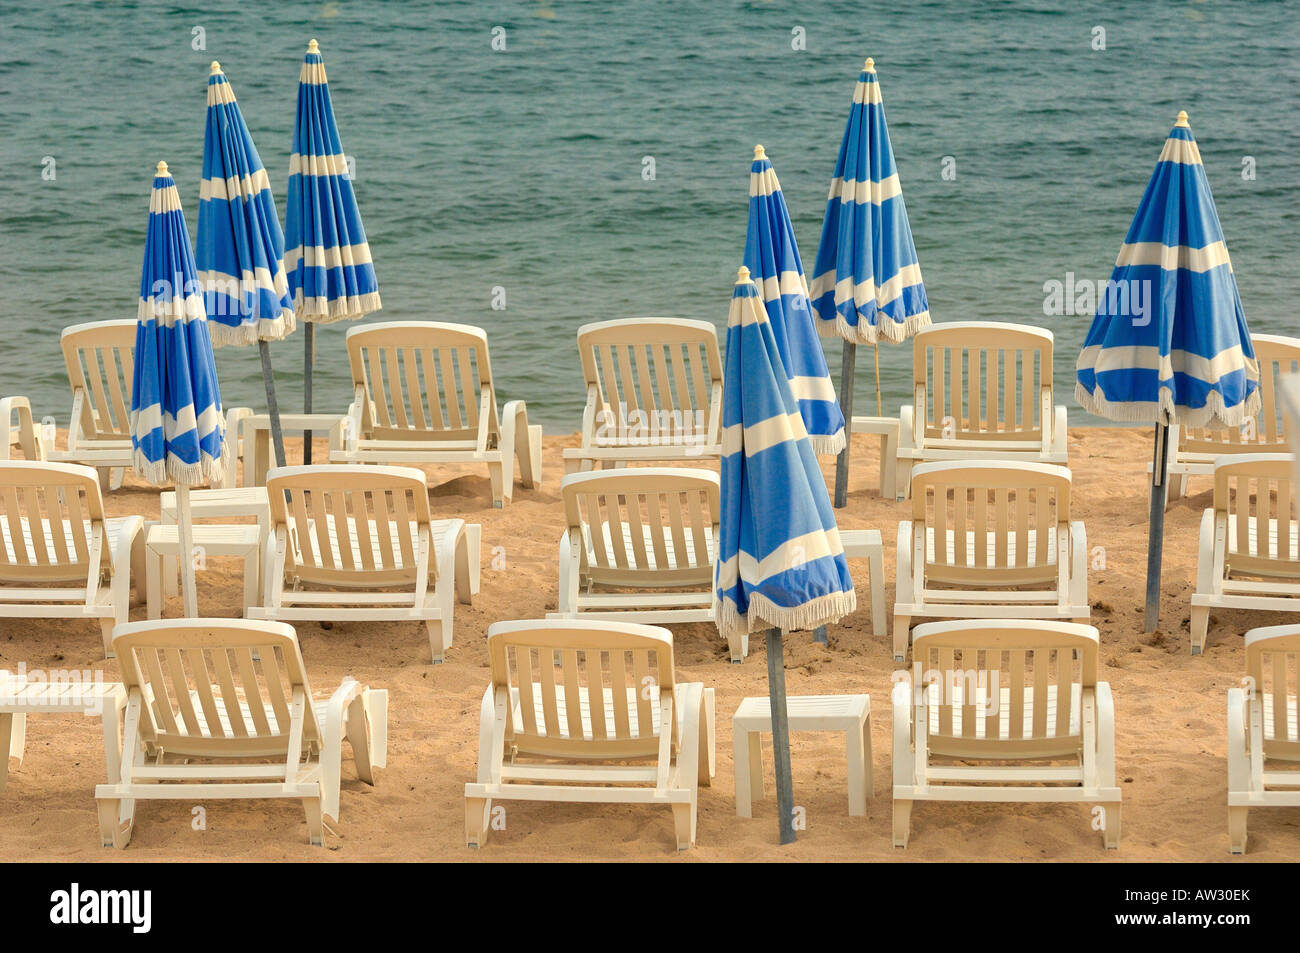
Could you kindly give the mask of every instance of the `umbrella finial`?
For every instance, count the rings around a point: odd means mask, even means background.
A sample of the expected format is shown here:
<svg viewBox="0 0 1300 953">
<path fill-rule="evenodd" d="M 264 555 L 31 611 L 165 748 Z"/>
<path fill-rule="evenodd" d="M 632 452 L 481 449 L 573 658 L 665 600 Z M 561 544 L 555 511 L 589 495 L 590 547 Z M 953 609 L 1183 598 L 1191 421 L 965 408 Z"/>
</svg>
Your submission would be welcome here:
<svg viewBox="0 0 1300 953">
<path fill-rule="evenodd" d="M 868 57 L 865 61 L 864 66 L 864 70 L 868 72 L 875 72 L 874 58 Z"/>
<path fill-rule="evenodd" d="M 163 161 L 158 161 L 156 169 L 156 176 L 165 176 L 169 174 L 167 162 Z"/>
<path fill-rule="evenodd" d="M 766 158 L 765 150 L 763 145 L 757 144 L 754 148 L 754 160 Z"/>
<path fill-rule="evenodd" d="M 744 266 L 741 266 L 738 271 L 737 284 L 742 284 L 750 280 L 750 272 L 748 268 Z"/>
<path fill-rule="evenodd" d="M 210 63 L 210 74 L 217 74 L 222 72 L 220 64 L 218 61 L 215 60 Z"/>
<path fill-rule="evenodd" d="M 1185 110 L 1180 110 L 1176 118 L 1176 127 L 1189 127 L 1188 116 Z"/>
<path fill-rule="evenodd" d="M 309 54 L 314 53 L 319 53 L 319 48 L 317 40 L 314 38 L 309 41 L 309 43 L 307 51 Z"/>
</svg>

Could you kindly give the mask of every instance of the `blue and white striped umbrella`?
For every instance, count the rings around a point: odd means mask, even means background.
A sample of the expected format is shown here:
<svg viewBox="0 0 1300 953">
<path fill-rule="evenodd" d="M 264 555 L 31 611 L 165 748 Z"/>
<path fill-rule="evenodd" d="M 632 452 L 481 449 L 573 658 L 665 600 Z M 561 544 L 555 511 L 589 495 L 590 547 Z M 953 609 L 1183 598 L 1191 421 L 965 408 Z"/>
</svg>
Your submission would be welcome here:
<svg viewBox="0 0 1300 953">
<path fill-rule="evenodd" d="M 1238 427 L 1260 409 L 1259 372 L 1227 248 L 1201 158 L 1184 112 L 1180 112 L 1136 213 L 1077 361 L 1076 399 L 1087 411 L 1113 420 L 1202 427 Z"/>
<path fill-rule="evenodd" d="M 206 316 L 189 236 L 175 183 L 163 162 L 159 162 L 152 186 L 147 234 L 142 267 L 130 419 L 134 470 L 154 486 L 170 481 L 182 487 L 222 481 L 224 429 L 218 381 Z"/>
<path fill-rule="evenodd" d="M 284 268 L 284 239 L 267 175 L 229 83 L 218 62 L 213 62 L 208 80 L 207 113 L 196 252 L 199 279 L 203 285 L 208 325 L 214 346 L 249 344 L 283 339 L 295 329 L 293 305 Z"/>
<path fill-rule="evenodd" d="M 880 337 L 900 343 L 930 323 L 928 305 L 895 163 L 873 60 L 867 59 L 859 80 L 835 167 L 810 290 L 813 309 L 823 325 L 822 333 L 837 334 L 850 343 L 876 343 Z"/>
<path fill-rule="evenodd" d="M 755 150 L 750 176 L 749 214 L 744 262 L 753 276 L 764 301 L 778 351 L 814 451 L 818 454 L 836 454 L 845 447 L 844 417 L 837 400 L 824 355 L 813 320 L 806 281 L 787 207 L 775 171 L 761 144 Z"/>
<path fill-rule="evenodd" d="M 357 319 L 382 307 L 372 260 L 330 99 L 325 70 L 316 40 L 311 40 L 300 74 L 286 207 L 286 243 L 285 266 L 295 311 L 300 320 L 317 323 Z"/>
<path fill-rule="evenodd" d="M 728 321 L 722 417 L 721 506 L 716 584 L 717 623 L 724 636 L 734 637 L 762 629 L 801 630 L 831 624 L 856 609 L 856 596 L 824 480 L 788 380 L 768 316 L 747 268 L 741 268 L 734 290 Z"/>
</svg>

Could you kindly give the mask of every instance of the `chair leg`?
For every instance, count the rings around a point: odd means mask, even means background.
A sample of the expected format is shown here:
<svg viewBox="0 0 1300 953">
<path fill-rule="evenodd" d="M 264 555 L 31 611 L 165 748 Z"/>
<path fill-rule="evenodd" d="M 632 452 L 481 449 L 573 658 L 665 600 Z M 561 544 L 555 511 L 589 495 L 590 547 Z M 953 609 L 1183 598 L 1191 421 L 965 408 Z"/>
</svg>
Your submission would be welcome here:
<svg viewBox="0 0 1300 953">
<path fill-rule="evenodd" d="M 322 811 L 321 798 L 317 797 L 302 798 L 308 831 L 309 841 L 312 846 L 324 846 L 324 829 Z"/>
<path fill-rule="evenodd" d="M 116 624 L 116 620 L 111 618 L 101 618 L 100 620 L 103 645 L 106 659 L 111 659 L 116 657 L 112 647 L 113 632 Z"/>
<path fill-rule="evenodd" d="M 863 733 L 850 730 L 845 733 L 848 799 L 850 817 L 865 816 L 868 783 L 866 779 L 870 771 L 869 763 L 865 758 Z"/>
<path fill-rule="evenodd" d="M 11 713 L 0 714 L 0 793 L 2 793 L 7 783 L 8 765 L 11 753 L 11 742 L 13 734 L 13 722 L 15 716 Z"/>
<path fill-rule="evenodd" d="M 747 639 L 744 634 L 732 633 L 728 635 L 728 643 L 730 654 L 730 659 L 733 664 L 737 664 L 742 663 L 747 654 Z"/>
<path fill-rule="evenodd" d="M 1207 638 L 1208 628 L 1209 607 L 1193 606 L 1191 611 L 1190 630 L 1190 650 L 1192 655 L 1203 654 Z"/>
<path fill-rule="evenodd" d="M 1244 854 L 1246 850 L 1247 838 L 1247 827 L 1248 807 L 1233 807 L 1229 806 L 1228 811 L 1230 850 L 1232 854 Z"/>
<path fill-rule="evenodd" d="M 113 467 L 109 472 L 109 490 L 117 490 L 121 488 L 123 484 L 125 469 L 124 467 Z"/>
<path fill-rule="evenodd" d="M 901 662 L 905 660 L 909 642 L 911 617 L 896 613 L 894 618 L 893 629 L 893 654 L 895 662 Z"/>
<path fill-rule="evenodd" d="M 910 819 L 913 801 L 895 798 L 893 802 L 893 843 L 896 848 L 907 848 L 910 831 Z"/>
<path fill-rule="evenodd" d="M 127 819 L 122 817 L 123 802 L 117 799 L 107 798 L 96 798 L 102 847 L 112 847 L 118 849 L 124 849 L 128 846 L 133 832 L 134 810 L 133 803 Z"/>
<path fill-rule="evenodd" d="M 678 850 L 687 850 L 695 844 L 696 803 L 676 803 L 672 805 L 674 824 Z"/>
<path fill-rule="evenodd" d="M 162 588 L 162 579 L 163 557 L 151 551 L 146 553 L 145 559 L 146 565 L 146 588 L 147 618 L 152 620 L 161 618 L 163 593 Z"/>
<path fill-rule="evenodd" d="M 716 710 L 715 695 L 713 687 L 706 687 L 703 692 L 701 708 L 698 769 L 698 785 L 710 788 L 716 772 L 716 731 L 715 726 Z"/>
<path fill-rule="evenodd" d="M 871 605 L 872 631 L 872 636 L 881 637 L 887 635 L 884 587 L 883 553 L 881 548 L 873 548 L 868 558 Z"/>
<path fill-rule="evenodd" d="M 752 818 L 752 796 L 751 791 L 753 771 L 751 764 L 751 749 L 748 743 L 749 733 L 733 733 L 733 774 L 737 817 Z"/>
<path fill-rule="evenodd" d="M 507 496 L 504 484 L 503 464 L 498 462 L 488 464 L 493 504 L 494 508 L 502 508 Z"/>
<path fill-rule="evenodd" d="M 1118 849 L 1121 835 L 1122 806 L 1120 802 L 1103 805 L 1104 815 L 1103 836 L 1104 844 L 1107 849 Z"/>
<path fill-rule="evenodd" d="M 427 629 L 433 664 L 442 664 L 445 657 L 446 644 L 444 636 L 445 624 L 443 620 L 426 620 Z"/>
<path fill-rule="evenodd" d="M 491 800 L 486 798 L 465 797 L 465 825 L 467 846 L 471 848 L 480 848 L 485 846 L 489 836 L 490 822 Z"/>
</svg>

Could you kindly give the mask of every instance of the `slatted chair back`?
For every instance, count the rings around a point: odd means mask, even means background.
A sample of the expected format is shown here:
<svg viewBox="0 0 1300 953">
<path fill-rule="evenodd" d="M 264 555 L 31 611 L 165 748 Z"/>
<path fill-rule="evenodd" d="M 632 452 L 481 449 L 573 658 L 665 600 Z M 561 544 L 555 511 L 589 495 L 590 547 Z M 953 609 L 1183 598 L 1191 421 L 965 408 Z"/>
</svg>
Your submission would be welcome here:
<svg viewBox="0 0 1300 953">
<path fill-rule="evenodd" d="M 302 581 L 334 587 L 379 588 L 429 580 L 435 576 L 428 494 L 422 471 L 407 467 L 318 465 L 278 468 L 269 472 L 267 482 L 273 534 L 283 527 L 287 536 L 286 573 Z"/>
<path fill-rule="evenodd" d="M 434 322 L 390 322 L 350 328 L 346 338 L 354 387 L 364 387 L 365 396 L 360 437 L 378 440 L 432 440 L 449 449 L 475 449 L 482 435 L 492 445 L 499 437 L 499 424 L 485 331 L 473 326 Z"/>
<path fill-rule="evenodd" d="M 1252 630 L 1245 637 L 1247 676 L 1243 684 L 1253 708 L 1257 702 L 1263 741 L 1262 750 L 1252 749 L 1250 753 L 1261 772 L 1265 758 L 1300 762 L 1300 723 L 1297 719 L 1300 690 L 1300 631 L 1294 626 L 1277 626 Z"/>
<path fill-rule="evenodd" d="M 1260 377 L 1261 409 L 1259 415 L 1241 427 L 1216 430 L 1201 428 L 1186 428 L 1179 434 L 1179 452 L 1220 455 L 1234 453 L 1292 452 L 1288 440 L 1284 409 L 1279 398 L 1278 382 L 1283 375 L 1300 373 L 1300 339 L 1274 335 L 1252 335 L 1252 343 L 1259 366 Z"/>
<path fill-rule="evenodd" d="M 706 321 L 666 318 L 631 318 L 587 324 L 578 331 L 578 347 L 588 391 L 596 397 L 588 409 L 590 443 L 597 446 L 705 443 L 720 400 L 723 371 L 715 327 Z"/>
<path fill-rule="evenodd" d="M 1217 519 L 1225 520 L 1226 540 L 1225 572 L 1238 576 L 1300 577 L 1300 538 L 1292 454 L 1244 454 L 1221 457 L 1215 466 L 1214 506 Z"/>
<path fill-rule="evenodd" d="M 922 425 L 926 444 L 941 447 L 948 443 L 978 441 L 1024 443 L 1027 450 L 1042 445 L 1045 420 L 1050 427 L 1052 407 L 1053 336 L 1050 331 L 1029 326 L 980 322 L 955 322 L 933 325 L 917 333 L 914 343 L 914 385 L 916 413 Z"/>
<path fill-rule="evenodd" d="M 142 699 L 139 737 L 149 746 L 173 757 L 202 758 L 287 758 L 296 767 L 300 753 L 319 751 L 321 736 L 300 650 L 293 628 L 283 623 L 232 619 L 168 620 L 120 627 L 114 643 L 122 679 L 128 691 L 139 689 Z M 277 777 L 293 780 L 284 763 L 236 768 L 221 776 L 229 780 Z"/>
<path fill-rule="evenodd" d="M 973 586 L 1013 586 L 1059 580 L 1062 562 L 1068 559 L 1071 475 L 1069 469 L 1057 465 L 1010 461 L 955 462 L 927 463 L 914 469 L 912 489 L 912 526 L 926 528 L 925 580 Z"/>
<path fill-rule="evenodd" d="M 576 473 L 565 478 L 562 494 L 571 546 L 581 553 L 581 571 L 596 584 L 621 586 L 682 587 L 708 585 L 712 581 L 714 546 L 720 515 L 719 478 L 711 471 L 662 468 L 632 468 L 617 471 Z"/>
<path fill-rule="evenodd" d="M 86 466 L 31 461 L 7 461 L 0 464 L 0 580 L 46 582 L 79 580 L 86 583 L 105 564 L 104 509 L 96 471 Z"/>
<path fill-rule="evenodd" d="M 928 746 L 931 753 L 958 758 L 1011 758 L 1069 756 L 1081 750 L 1084 723 L 1083 690 L 1096 688 L 1098 671 L 1098 633 L 1095 627 L 1068 623 L 1000 620 L 991 622 L 956 622 L 923 627 L 913 641 L 914 662 L 927 682 L 921 690 L 929 726 Z"/>
<path fill-rule="evenodd" d="M 74 325 L 64 329 L 61 335 L 61 342 L 68 378 L 74 395 L 73 424 L 78 427 L 80 439 L 84 441 L 130 440 L 130 411 L 133 384 L 136 325 L 135 320 L 113 320 Z"/>
<path fill-rule="evenodd" d="M 666 738 L 660 735 L 661 700 L 674 689 L 673 637 L 663 628 L 625 623 L 571 621 L 540 628 L 525 622 L 496 624 L 489 629 L 488 646 L 493 684 L 499 689 L 518 689 L 518 706 L 508 714 L 506 743 L 522 752 L 575 760 L 652 758 L 659 755 L 661 768 L 666 767 L 670 740 L 675 737 L 676 709 L 671 713 L 673 729 Z"/>
</svg>

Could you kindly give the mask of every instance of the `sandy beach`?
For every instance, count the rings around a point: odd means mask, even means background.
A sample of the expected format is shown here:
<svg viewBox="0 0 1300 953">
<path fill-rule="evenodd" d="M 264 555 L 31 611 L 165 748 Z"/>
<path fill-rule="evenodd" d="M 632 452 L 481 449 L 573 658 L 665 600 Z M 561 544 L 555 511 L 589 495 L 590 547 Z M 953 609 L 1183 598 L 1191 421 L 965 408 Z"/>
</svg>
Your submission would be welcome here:
<svg viewBox="0 0 1300 953">
<path fill-rule="evenodd" d="M 495 621 L 541 617 L 556 606 L 556 549 L 561 530 L 561 447 L 576 445 L 576 437 L 546 437 L 543 486 L 533 492 L 517 487 L 513 503 L 493 510 L 485 470 L 428 466 L 434 511 L 483 524 L 482 589 L 472 606 L 456 606 L 455 639 L 444 664 L 432 666 L 423 627 L 412 624 L 301 624 L 297 629 L 315 692 L 328 694 L 346 674 L 390 692 L 389 762 L 372 789 L 345 763 L 340 822 L 327 832 L 325 849 L 309 847 L 302 812 L 295 802 L 206 802 L 206 830 L 195 830 L 190 802 L 152 802 L 139 807 L 133 843 L 123 852 L 100 848 L 92 790 L 105 772 L 99 722 L 76 715 L 31 716 L 26 759 L 0 795 L 0 860 L 73 861 L 194 860 L 713 861 L 1228 861 L 1225 740 L 1225 696 L 1243 674 L 1242 632 L 1253 626 L 1295 621 L 1276 613 L 1216 612 L 1204 656 L 1189 655 L 1188 626 L 1200 514 L 1210 501 L 1211 481 L 1201 476 L 1168 512 L 1160 632 L 1141 633 L 1147 508 L 1145 462 L 1150 453 L 1150 431 L 1080 427 L 1069 434 L 1075 517 L 1085 520 L 1090 548 L 1104 547 L 1105 568 L 1090 571 L 1091 619 L 1101 632 L 1103 670 L 1117 701 L 1117 771 L 1124 795 L 1122 844 L 1118 852 L 1105 852 L 1085 806 L 918 804 L 907 850 L 891 847 L 891 657 L 888 640 L 871 636 L 866 562 L 852 562 L 860 610 L 830 632 L 830 647 L 814 645 L 809 632 L 789 636 L 784 657 L 790 694 L 870 693 L 875 793 L 864 819 L 847 816 L 844 752 L 836 735 L 796 734 L 791 737 L 795 802 L 806 810 L 807 828 L 792 847 L 777 845 L 769 737 L 764 740 L 769 796 L 755 803 L 752 821 L 735 816 L 731 716 L 743 697 L 766 694 L 766 657 L 759 637 L 744 665 L 729 665 L 725 645 L 711 624 L 674 626 L 678 678 L 716 688 L 718 772 L 711 788 L 700 791 L 698 846 L 678 854 L 669 810 L 646 807 L 510 802 L 505 825 L 481 851 L 463 845 L 463 785 L 475 775 L 479 704 L 487 681 L 486 628 Z M 116 681 L 116 662 L 101 658 L 99 626 L 84 622 L 1 620 L 0 667 L 95 669 Z M 836 512 L 842 528 L 879 528 L 885 541 L 886 596 L 892 616 L 895 535 L 906 505 L 880 499 L 874 490 L 877 454 L 875 438 L 855 439 L 849 507 Z M 1293 811 L 1252 811 L 1248 861 L 1282 861 L 1300 858 L 1300 820 Z M 237 616 L 241 589 L 237 561 L 213 559 L 198 578 L 199 611 L 211 616 Z M 158 516 L 158 493 L 128 475 L 126 487 L 107 496 L 108 514 Z M 180 615 L 180 598 L 167 601 L 166 615 Z"/>
</svg>

